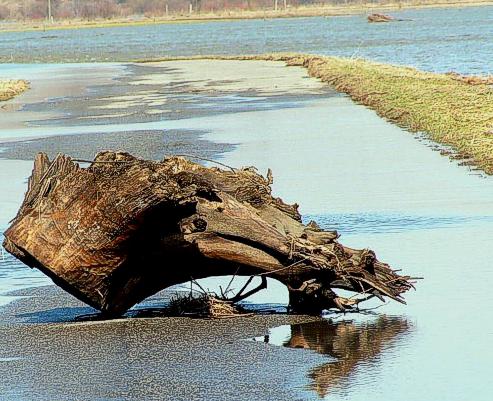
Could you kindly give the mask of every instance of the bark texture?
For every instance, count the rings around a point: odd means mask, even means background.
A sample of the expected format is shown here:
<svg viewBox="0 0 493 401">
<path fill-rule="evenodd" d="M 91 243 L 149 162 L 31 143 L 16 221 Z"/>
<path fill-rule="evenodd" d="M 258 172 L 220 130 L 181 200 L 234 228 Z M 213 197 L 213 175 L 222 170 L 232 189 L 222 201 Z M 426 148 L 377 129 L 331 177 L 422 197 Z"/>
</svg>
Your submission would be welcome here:
<svg viewBox="0 0 493 401">
<path fill-rule="evenodd" d="M 401 294 L 412 287 L 410 277 L 400 276 L 387 265 L 377 260 L 374 252 L 368 249 L 356 250 L 341 246 L 336 232 L 321 230 L 315 223 L 303 224 L 296 205 L 289 205 L 271 195 L 272 173 L 263 178 L 252 168 L 226 170 L 207 168 L 179 157 L 166 158 L 161 162 L 141 160 L 122 152 L 101 152 L 88 167 L 82 168 L 68 156 L 59 155 L 51 162 L 45 154 L 37 154 L 23 204 L 5 235 L 4 248 L 29 266 L 38 268 L 51 277 L 55 283 L 81 300 L 107 314 L 118 315 L 149 296 L 167 287 L 194 279 L 223 275 L 262 276 L 277 279 L 289 288 L 291 308 L 297 312 L 316 313 L 329 308 L 345 309 L 359 302 L 337 296 L 332 289 L 340 288 L 381 298 L 387 297 L 403 303 Z"/>
</svg>

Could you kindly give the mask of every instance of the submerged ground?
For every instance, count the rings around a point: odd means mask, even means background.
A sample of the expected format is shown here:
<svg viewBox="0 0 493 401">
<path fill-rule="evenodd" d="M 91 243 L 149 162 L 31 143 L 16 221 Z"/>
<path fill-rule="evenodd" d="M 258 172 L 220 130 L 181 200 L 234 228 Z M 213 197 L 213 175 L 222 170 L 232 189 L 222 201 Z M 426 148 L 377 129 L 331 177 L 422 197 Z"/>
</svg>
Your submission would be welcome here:
<svg viewBox="0 0 493 401">
<path fill-rule="evenodd" d="M 3 395 L 8 400 L 27 399 L 109 399 L 199 399 L 217 400 L 250 398 L 269 400 L 280 396 L 284 399 L 310 398 L 312 393 L 304 388 L 305 371 L 298 368 L 324 362 L 324 357 L 302 353 L 286 354 L 286 350 L 252 342 L 253 338 L 268 333 L 269 327 L 313 320 L 305 317 L 263 316 L 225 321 L 204 321 L 181 318 L 128 319 L 111 322 L 74 322 L 78 317 L 95 312 L 50 286 L 16 293 L 28 297 L 3 307 L 0 340 L 4 351 L 0 357 L 0 370 L 6 369 L 0 380 Z M 211 124 L 219 124 L 235 131 L 240 127 L 221 122 L 224 118 L 282 111 L 286 116 L 337 94 L 316 80 L 310 80 L 303 69 L 286 69 L 282 63 L 211 62 L 157 63 L 153 65 L 107 65 L 54 67 L 59 78 L 56 94 L 50 87 L 53 70 L 36 70 L 30 77 L 32 89 L 3 108 L 0 126 L 3 140 L 0 166 L 5 175 L 1 180 L 2 228 L 13 215 L 23 192 L 23 182 L 31 167 L 32 156 L 41 149 L 52 155 L 61 152 L 84 158 L 92 158 L 97 151 L 109 148 L 126 150 L 142 157 L 160 159 L 170 153 L 184 153 L 207 158 L 217 158 L 236 147 L 235 143 L 220 143 L 204 137 L 213 131 Z M 37 272 L 28 270 L 6 255 L 1 262 L 3 289 L 48 284 L 48 280 Z M 272 293 L 256 300 L 265 303 L 286 301 L 283 287 L 272 283 Z M 141 307 L 163 305 L 167 296 L 164 292 Z M 92 77 L 89 82 L 76 78 L 82 74 Z M 290 374 L 284 365 L 289 358 Z M 173 120 L 170 126 L 162 124 Z"/>
<path fill-rule="evenodd" d="M 489 302 L 490 255 L 488 251 L 493 232 L 493 181 L 430 150 L 429 144 L 378 118 L 375 113 L 354 103 L 308 75 L 304 69 L 269 61 L 171 61 L 152 65 L 110 64 L 39 66 L 23 71 L 33 88 L 7 104 L 0 117 L 0 137 L 4 160 L 0 160 L 0 227 L 4 228 L 18 207 L 35 151 L 45 150 L 53 154 L 59 151 L 85 158 L 109 146 L 157 159 L 168 153 L 184 153 L 213 158 L 234 166 L 255 165 L 262 171 L 273 168 L 275 193 L 289 202 L 299 202 L 306 219 L 313 218 L 326 228 L 336 228 L 343 234 L 342 241 L 356 247 L 377 249 L 379 258 L 413 275 L 425 275 L 416 292 L 408 295 L 409 306 L 385 305 L 377 316 L 340 316 L 327 326 L 291 325 L 305 319 L 282 316 L 263 316 L 224 322 L 158 319 L 129 319 L 110 322 L 72 322 L 92 311 L 51 287 L 21 292 L 27 298 L 3 307 L 0 331 L 0 385 L 7 400 L 78 399 L 184 399 L 246 399 L 415 400 L 462 400 L 466 396 L 482 401 L 489 400 L 490 326 L 486 319 L 478 319 Z M 6 257 L 0 263 L 3 289 L 47 284 L 46 278 Z M 269 290 L 252 300 L 258 304 L 285 304 L 286 290 L 272 282 Z M 282 326 L 263 341 L 313 349 L 325 355 L 250 342 L 251 337 L 267 335 L 272 326 Z M 164 293 L 147 306 L 157 306 L 166 300 Z M 55 73 L 58 79 L 55 89 L 50 83 Z M 218 285 L 216 280 L 207 280 L 204 286 Z M 471 333 L 484 333 L 471 341 Z M 461 273 L 466 269 L 475 275 Z"/>
</svg>

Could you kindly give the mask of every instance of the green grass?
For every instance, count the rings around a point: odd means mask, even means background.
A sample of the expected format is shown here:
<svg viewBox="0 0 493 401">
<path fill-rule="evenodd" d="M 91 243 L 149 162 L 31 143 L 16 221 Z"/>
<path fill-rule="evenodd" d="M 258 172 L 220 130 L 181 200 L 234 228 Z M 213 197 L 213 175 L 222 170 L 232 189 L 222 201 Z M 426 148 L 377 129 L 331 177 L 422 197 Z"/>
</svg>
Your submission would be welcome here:
<svg viewBox="0 0 493 401">
<path fill-rule="evenodd" d="M 8 81 L 0 81 L 0 101 L 5 101 L 11 99 L 16 96 L 28 89 L 28 82 L 21 80 L 10 80 Z"/>
</svg>

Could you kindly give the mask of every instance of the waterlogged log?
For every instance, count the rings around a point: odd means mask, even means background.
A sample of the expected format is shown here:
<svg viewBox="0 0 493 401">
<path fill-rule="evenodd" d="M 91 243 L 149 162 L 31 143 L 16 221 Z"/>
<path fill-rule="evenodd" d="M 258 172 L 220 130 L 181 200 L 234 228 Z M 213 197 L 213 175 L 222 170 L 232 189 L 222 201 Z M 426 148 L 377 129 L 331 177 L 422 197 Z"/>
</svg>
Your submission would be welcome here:
<svg viewBox="0 0 493 401">
<path fill-rule="evenodd" d="M 30 267 L 38 268 L 53 279 L 55 283 L 81 300 L 109 315 L 118 315 L 149 296 L 167 287 L 194 279 L 216 276 L 231 275 L 271 277 L 285 284 L 289 291 L 291 309 L 296 312 L 315 313 L 331 308 L 347 309 L 360 301 L 340 297 L 332 290 L 339 288 L 364 294 L 363 299 L 374 296 L 381 298 L 387 297 L 403 303 L 402 293 L 412 287 L 411 278 L 399 275 L 377 259 L 371 250 L 355 250 L 340 245 L 337 232 L 323 231 L 314 223 L 303 225 L 297 205 L 289 205 L 271 195 L 272 174 L 269 170 L 266 179 L 251 168 L 225 170 L 204 167 L 180 157 L 167 158 L 160 162 L 141 160 L 126 153 L 101 152 L 88 167 L 83 168 L 68 156 L 59 155 L 51 162 L 45 154 L 37 155 L 23 204 L 5 235 L 4 248 Z"/>
<path fill-rule="evenodd" d="M 368 15 L 367 20 L 371 23 L 388 22 L 393 21 L 396 19 L 394 17 L 387 15 L 375 13 Z"/>
</svg>

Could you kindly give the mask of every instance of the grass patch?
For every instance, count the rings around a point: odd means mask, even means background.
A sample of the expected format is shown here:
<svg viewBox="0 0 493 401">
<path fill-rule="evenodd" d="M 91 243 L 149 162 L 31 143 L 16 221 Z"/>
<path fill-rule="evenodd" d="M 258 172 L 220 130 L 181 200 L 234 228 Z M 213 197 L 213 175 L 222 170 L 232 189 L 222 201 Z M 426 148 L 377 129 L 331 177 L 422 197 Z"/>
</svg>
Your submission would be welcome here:
<svg viewBox="0 0 493 401">
<path fill-rule="evenodd" d="M 11 99 L 16 96 L 27 90 L 29 86 L 27 81 L 21 80 L 11 80 L 7 81 L 0 81 L 0 101 L 5 101 Z"/>
</svg>

